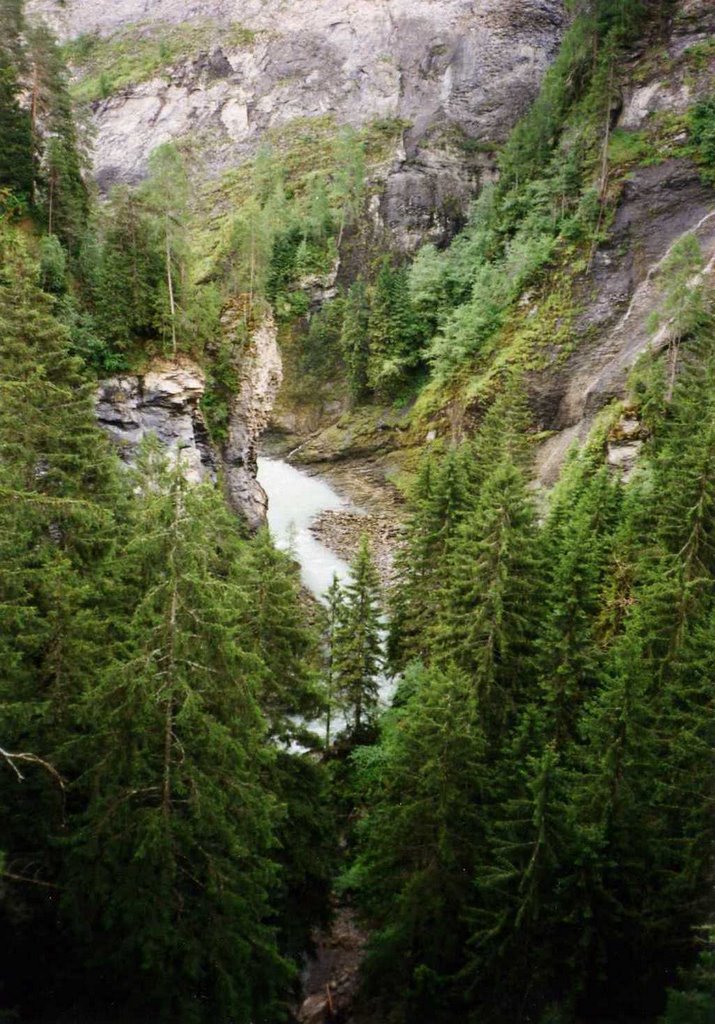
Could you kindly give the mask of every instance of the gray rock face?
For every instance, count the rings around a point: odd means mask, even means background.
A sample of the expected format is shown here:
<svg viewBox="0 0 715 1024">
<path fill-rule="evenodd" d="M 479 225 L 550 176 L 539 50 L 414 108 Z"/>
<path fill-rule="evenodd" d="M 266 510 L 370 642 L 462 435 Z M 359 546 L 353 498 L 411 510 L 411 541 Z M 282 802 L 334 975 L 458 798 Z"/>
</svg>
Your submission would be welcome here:
<svg viewBox="0 0 715 1024">
<path fill-rule="evenodd" d="M 275 324 L 268 317 L 253 334 L 247 351 L 242 354 L 239 370 L 240 384 L 231 404 L 227 440 L 219 452 L 211 442 L 200 407 L 205 390 L 204 373 L 198 366 L 183 358 L 178 362 L 158 361 L 144 375 L 121 375 L 101 381 L 96 400 L 97 419 L 115 444 L 123 461 L 133 466 L 142 439 L 152 433 L 175 457 L 179 453 L 189 481 L 193 483 L 216 479 L 219 468 L 223 469 L 229 503 L 236 512 L 244 517 L 252 530 L 266 522 L 267 496 L 256 479 L 257 446 L 268 420 L 283 374 Z M 224 317 L 224 327 L 229 332 L 232 325 L 230 312 Z"/>
<path fill-rule="evenodd" d="M 265 523 L 268 505 L 266 494 L 256 478 L 259 439 L 268 425 L 271 411 L 282 380 L 282 362 L 277 340 L 277 329 L 271 317 L 267 317 L 252 335 L 248 351 L 242 353 L 239 368 L 239 386 L 231 401 L 228 438 L 221 452 L 229 500 L 233 508 L 244 516 L 250 528 L 255 530 Z M 230 333 L 232 314 L 229 310 L 224 317 L 224 329 Z"/>
<path fill-rule="evenodd" d="M 629 373 L 640 356 L 647 351 L 656 353 L 667 347 L 672 337 L 667 321 L 654 331 L 651 316 L 660 309 L 667 280 L 667 259 L 679 241 L 691 233 L 697 239 L 703 256 L 703 273 L 693 276 L 692 288 L 715 276 L 715 191 L 704 182 L 698 168 L 684 159 L 669 159 L 655 165 L 638 167 L 627 182 L 606 244 L 597 251 L 583 297 L 582 310 L 575 326 L 577 342 L 574 353 L 558 371 L 550 371 L 533 381 L 533 402 L 542 428 L 557 431 L 540 449 L 537 459 L 540 480 L 547 485 L 554 483 L 569 447 L 586 437 L 597 413 L 612 400 L 625 397 Z M 625 93 L 617 127 L 627 131 L 642 131 L 653 117 L 684 114 L 694 103 L 711 93 L 715 64 L 712 55 L 693 66 L 687 53 L 715 35 L 715 7 L 710 0 L 680 0 L 675 9 L 670 36 L 665 47 L 668 74 L 664 75 L 664 58 L 640 64 L 633 84 Z M 621 428 L 618 439 L 609 442 L 608 462 L 627 479 L 634 469 L 643 438 L 624 434 Z"/>
<path fill-rule="evenodd" d="M 205 387 L 203 372 L 196 366 L 183 359 L 180 363 L 160 362 L 144 375 L 121 375 L 103 381 L 98 391 L 96 408 L 98 421 L 116 445 L 122 459 L 130 465 L 134 463 L 138 448 L 143 438 L 153 433 L 170 452 L 180 453 L 188 479 L 195 483 L 216 477 L 216 460 L 199 406 Z"/>
<path fill-rule="evenodd" d="M 490 173 L 489 147 L 504 141 L 514 123 L 529 105 L 559 44 L 564 22 L 563 0 L 215 0 L 209 3 L 192 0 L 67 0 L 60 6 L 53 0 L 30 0 L 30 10 L 51 20 L 64 39 L 95 32 L 106 36 L 128 26 L 189 23 L 204 18 L 216 25 L 215 41 L 209 49 L 172 68 L 165 75 L 129 88 L 95 105 L 96 137 L 95 166 L 100 183 L 138 180 L 145 172 L 150 151 L 167 140 L 200 137 L 203 172 L 211 177 L 253 155 L 265 132 L 299 119 L 332 114 L 337 122 L 358 126 L 377 118 L 401 118 L 410 125 L 387 173 L 383 218 L 397 232 L 396 241 L 410 248 L 427 236 L 439 240 L 460 216 L 482 175 Z M 224 28 L 237 22 L 256 33 L 250 44 L 231 46 Z"/>
<path fill-rule="evenodd" d="M 693 235 L 700 244 L 704 267 L 702 274 L 695 275 L 690 285 L 695 288 L 715 274 L 715 192 L 703 182 L 697 168 L 682 160 L 669 160 L 657 165 L 638 169 L 628 182 L 608 242 L 596 254 L 586 293 L 587 297 L 575 328 L 579 341 L 573 354 L 558 371 L 548 371 L 532 380 L 532 396 L 540 427 L 558 432 L 543 445 L 537 461 L 541 480 L 548 486 L 555 481 L 564 457 L 571 444 L 586 437 L 598 411 L 614 399 L 624 398 L 629 372 L 643 353 L 662 351 L 671 341 L 668 322 L 654 331 L 651 317 L 661 306 L 667 280 L 663 270 L 675 245 L 687 235 Z M 628 453 L 624 447 L 622 454 L 626 462 Z"/>
</svg>

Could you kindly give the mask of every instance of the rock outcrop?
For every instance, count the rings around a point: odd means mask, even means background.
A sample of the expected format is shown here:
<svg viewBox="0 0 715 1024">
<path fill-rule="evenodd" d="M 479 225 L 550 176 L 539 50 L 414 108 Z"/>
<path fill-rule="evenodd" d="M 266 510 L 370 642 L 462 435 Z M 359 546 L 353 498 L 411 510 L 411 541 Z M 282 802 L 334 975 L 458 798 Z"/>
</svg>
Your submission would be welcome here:
<svg viewBox="0 0 715 1024">
<path fill-rule="evenodd" d="M 258 441 L 267 425 L 274 399 L 281 382 L 282 366 L 275 325 L 268 316 L 252 335 L 238 365 L 239 386 L 231 402 L 225 443 L 219 447 L 211 442 L 200 405 L 206 389 L 205 375 L 199 366 L 184 358 L 177 361 L 158 360 L 142 375 L 119 375 L 102 381 L 97 393 L 96 409 L 98 421 L 114 442 L 123 461 L 133 466 L 142 439 L 152 433 L 172 453 L 180 452 L 188 479 L 194 483 L 217 478 L 219 471 L 223 472 L 229 502 L 234 510 L 245 519 L 250 529 L 257 529 L 266 521 L 267 497 L 256 479 Z M 224 328 L 229 333 L 233 326 L 231 310 L 224 316 Z"/>
<path fill-rule="evenodd" d="M 481 178 L 493 172 L 493 151 L 530 104 L 557 49 L 565 20 L 563 0 L 160 0 L 62 0 L 30 0 L 30 10 L 51 20 L 64 39 L 90 34 L 136 33 L 138 38 L 163 26 L 212 24 L 212 41 L 150 80 L 131 85 L 93 105 L 96 125 L 95 170 L 101 184 L 139 179 L 145 172 L 150 152 L 163 141 L 200 138 L 202 174 L 212 177 L 252 156 L 266 133 L 302 119 L 332 115 L 337 123 L 360 126 L 376 119 L 400 119 L 406 123 L 403 138 L 387 167 L 381 213 L 397 244 L 410 248 L 426 237 L 443 238 L 463 212 Z M 239 23 L 243 30 L 237 41 L 229 29 Z"/>
<path fill-rule="evenodd" d="M 257 529 L 265 522 L 267 510 L 267 496 L 256 478 L 259 441 L 268 424 L 274 401 L 282 380 L 282 361 L 277 339 L 277 331 L 273 318 L 268 315 L 252 334 L 246 350 L 241 353 L 238 367 L 239 385 L 231 400 L 228 435 L 221 452 L 229 499 L 232 506 L 243 515 L 252 529 Z M 230 310 L 224 317 L 224 328 L 229 334 L 232 329 L 232 318 L 239 314 Z"/>
<path fill-rule="evenodd" d="M 211 444 L 199 404 L 205 390 L 204 374 L 199 367 L 184 358 L 180 362 L 158 361 L 143 375 L 119 375 L 101 382 L 97 395 L 97 418 L 115 444 L 123 461 L 133 465 L 142 439 L 152 433 L 171 452 L 180 452 L 189 480 L 195 483 L 215 478 L 217 465 L 216 454 Z"/>
</svg>

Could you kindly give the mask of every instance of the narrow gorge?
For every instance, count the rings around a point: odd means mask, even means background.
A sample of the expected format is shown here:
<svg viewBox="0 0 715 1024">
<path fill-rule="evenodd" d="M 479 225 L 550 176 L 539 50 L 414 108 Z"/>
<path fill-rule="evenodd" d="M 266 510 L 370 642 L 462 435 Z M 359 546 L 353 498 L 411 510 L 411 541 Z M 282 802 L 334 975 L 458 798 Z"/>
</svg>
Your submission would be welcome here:
<svg viewBox="0 0 715 1024">
<path fill-rule="evenodd" d="M 0 0 L 0 942 L 0 1021 L 58 1024 L 713 1024 L 715 1000 L 715 5 L 706 0 Z"/>
</svg>

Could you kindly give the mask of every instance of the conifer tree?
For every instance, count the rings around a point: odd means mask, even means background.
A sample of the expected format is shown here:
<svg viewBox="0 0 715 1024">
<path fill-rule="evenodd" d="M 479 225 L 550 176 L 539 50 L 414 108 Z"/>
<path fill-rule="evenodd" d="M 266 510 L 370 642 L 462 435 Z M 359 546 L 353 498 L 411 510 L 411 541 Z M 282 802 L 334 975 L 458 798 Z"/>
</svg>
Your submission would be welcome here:
<svg viewBox="0 0 715 1024">
<path fill-rule="evenodd" d="M 407 275 L 404 268 L 394 268 L 387 257 L 380 262 L 370 300 L 368 382 L 372 390 L 382 398 L 392 398 L 403 382 L 406 371 L 417 364 L 419 353 L 417 349 L 414 317 L 411 308 Z"/>
<path fill-rule="evenodd" d="M 252 1020 L 268 1012 L 277 985 L 284 984 L 287 972 L 268 921 L 271 910 L 268 893 L 277 875 L 271 859 L 275 808 L 262 776 L 272 757 L 257 699 L 261 666 L 240 626 L 240 611 L 247 597 L 230 570 L 242 556 L 243 542 L 219 491 L 210 486 L 191 488 L 186 484 L 180 458 L 169 467 L 155 444 L 145 447 L 138 480 L 140 488 L 121 572 L 137 598 L 121 654 L 84 702 L 89 738 L 87 785 L 91 797 L 85 813 L 79 814 L 66 873 L 67 901 L 78 925 L 90 930 L 89 958 L 107 972 L 115 995 L 163 1018 Z"/>
<path fill-rule="evenodd" d="M 168 143 L 154 149 L 150 158 L 150 175 L 143 189 L 145 200 L 157 219 L 157 225 L 162 244 L 164 259 L 164 275 L 155 313 L 156 326 L 165 342 L 170 342 L 172 355 L 176 355 L 180 340 L 183 341 L 184 324 L 189 303 L 188 229 L 189 205 L 189 181 L 182 156 L 176 147 Z"/>
<path fill-rule="evenodd" d="M 21 89 L 16 65 L 11 52 L 6 45 L 0 43 L 0 136 L 4 142 L 0 154 L 0 187 L 8 188 L 22 198 L 29 202 L 32 197 L 34 175 L 33 144 L 29 112 L 22 108 L 19 101 Z"/>
<path fill-rule="evenodd" d="M 536 544 L 535 516 L 523 476 L 513 464 L 507 461 L 498 464 L 483 486 L 476 509 L 462 524 L 454 539 L 449 557 L 448 580 L 436 638 L 440 661 L 446 664 L 453 662 L 472 679 L 488 740 L 494 738 L 513 712 L 523 703 L 531 687 L 533 667 L 530 663 L 529 647 L 534 635 L 537 613 L 535 599 L 540 573 Z"/>
<path fill-rule="evenodd" d="M 346 879 L 373 929 L 366 966 L 370 987 L 384 1002 L 401 1005 L 403 1016 L 394 1019 L 442 1021 L 456 1019 L 463 1008 L 462 986 L 455 978 L 463 962 L 469 908 L 473 900 L 473 866 L 484 840 L 484 821 L 480 806 L 488 787 L 484 761 L 484 742 L 479 725 L 474 690 L 468 679 L 454 671 L 446 673 L 414 664 L 407 671 L 402 689 L 408 695 L 382 718 L 379 745 L 360 749 L 356 756 L 364 803 L 363 817 L 358 826 L 358 856 Z"/>
<path fill-rule="evenodd" d="M 550 1001 L 569 1007 L 573 979 L 579 965 L 578 929 L 572 915 L 573 884 L 567 870 L 574 855 L 575 838 L 573 820 L 569 808 L 567 779 L 553 745 L 548 744 L 535 754 L 516 758 L 516 746 L 498 767 L 492 782 L 492 804 L 486 815 L 488 836 L 485 850 L 473 869 L 476 891 L 471 918 L 473 931 L 468 944 L 466 970 L 480 1016 L 487 1020 L 509 1019 L 516 1021 L 539 1019 Z"/>
<path fill-rule="evenodd" d="M 582 766 L 573 797 L 581 833 L 590 840 L 594 853 L 588 887 L 585 892 L 592 927 L 589 931 L 589 972 L 584 981 L 586 1002 L 627 1014 L 646 1004 L 657 990 L 655 977 L 665 969 L 668 959 L 660 929 L 673 864 L 667 822 L 663 812 L 664 786 L 658 705 L 653 699 L 651 684 L 639 637 L 626 634 L 612 651 L 610 667 L 601 688 L 585 710 L 581 728 L 585 743 L 580 754 Z M 626 986 L 622 967 L 632 976 Z"/>
<path fill-rule="evenodd" d="M 112 193 L 100 225 L 101 244 L 93 289 L 93 301 L 98 328 L 111 347 L 122 354 L 136 342 L 145 344 L 154 335 L 158 297 L 165 273 L 164 255 L 156 243 L 149 212 L 137 194 L 125 188 L 116 188 Z"/>
<path fill-rule="evenodd" d="M 351 563 L 350 578 L 344 589 L 344 606 L 337 633 L 334 660 L 338 699 L 346 717 L 348 734 L 351 739 L 358 742 L 371 731 L 375 721 L 379 695 L 379 679 L 383 664 L 380 582 L 371 555 L 367 538 L 363 536 L 359 549 Z"/>
<path fill-rule="evenodd" d="M 542 535 L 545 559 L 550 575 L 537 647 L 538 668 L 542 689 L 548 735 L 559 751 L 576 736 L 579 713 L 585 701 L 598 685 L 600 654 L 596 636 L 599 620 L 606 569 L 610 564 L 610 549 L 615 531 L 619 491 L 609 477 L 608 469 L 602 466 L 589 480 L 583 481 L 584 471 L 577 463 L 569 478 L 564 480 Z"/>
<path fill-rule="evenodd" d="M 33 133 L 38 150 L 42 141 L 43 161 L 35 170 L 48 234 L 57 234 L 73 255 L 77 254 L 89 212 L 89 197 L 83 174 L 86 164 L 86 159 L 75 119 L 68 87 L 68 72 L 56 39 L 45 25 L 34 25 L 29 35 L 28 51 L 31 79 L 30 109 Z"/>
<path fill-rule="evenodd" d="M 323 636 L 323 641 L 325 652 L 325 663 L 324 670 L 326 710 L 325 749 L 329 749 L 331 741 L 331 730 L 333 722 L 333 712 L 336 706 L 336 692 L 337 674 L 336 657 L 338 649 L 340 626 L 345 617 L 345 600 L 342 588 L 336 574 L 331 584 L 325 595 L 326 609 L 326 618 Z"/>
<path fill-rule="evenodd" d="M 341 131 L 338 140 L 336 159 L 337 168 L 331 183 L 330 198 L 339 211 L 339 225 L 336 243 L 339 250 L 342 243 L 344 233 L 346 228 L 359 212 L 364 194 L 365 172 L 365 155 L 363 145 L 353 129 L 348 126 Z"/>
<path fill-rule="evenodd" d="M 58 882 L 60 862 L 57 839 L 63 833 L 66 791 L 59 782 L 78 772 L 79 762 L 75 746 L 79 729 L 76 708 L 83 695 L 92 688 L 109 657 L 117 597 L 109 582 L 118 532 L 113 515 L 121 515 L 122 492 L 107 442 L 94 421 L 93 384 L 85 377 L 80 361 L 69 354 L 69 335 L 53 316 L 51 299 L 38 288 L 39 268 L 27 255 L 21 234 L 0 224 L 3 274 L 0 283 L 0 536 L 0 732 L 4 749 L 31 753 L 54 769 L 55 775 L 28 765 L 21 787 L 7 770 L 0 781 L 0 817 L 6 869 L 15 879 L 4 887 L 0 907 L 0 930 L 5 948 L 14 952 L 6 961 L 3 975 L 20 999 L 32 991 L 37 949 L 58 941 L 55 907 L 46 900 Z M 59 959 L 48 966 L 47 989 L 60 978 Z M 69 974 L 75 956 L 69 949 L 64 966 Z"/>
<path fill-rule="evenodd" d="M 369 336 L 368 330 L 369 312 L 366 288 L 363 280 L 359 277 L 350 288 L 346 297 L 340 343 L 347 370 L 350 392 L 354 401 L 359 402 L 366 398 L 368 391 Z"/>
<path fill-rule="evenodd" d="M 301 603 L 299 577 L 289 556 L 275 547 L 267 529 L 262 529 L 253 540 L 237 570 L 236 585 L 242 587 L 245 595 L 239 618 L 244 635 L 262 666 L 257 698 L 270 727 L 271 734 L 287 743 L 304 731 L 297 720 L 314 721 L 323 710 L 323 696 L 315 673 L 316 641 L 307 624 Z"/>
<path fill-rule="evenodd" d="M 451 448 L 439 458 L 429 451 L 423 458 L 411 501 L 411 512 L 407 523 L 403 546 L 396 559 L 397 584 L 391 597 L 391 619 L 388 647 L 391 667 L 398 672 L 412 659 L 428 661 L 434 640 L 446 577 L 446 555 L 464 517 L 474 500 L 470 482 L 473 469 L 471 448 L 466 445 L 460 448 Z"/>
<path fill-rule="evenodd" d="M 249 307 L 257 300 L 265 296 L 272 269 L 272 259 L 275 230 L 277 226 L 256 199 L 252 197 L 243 207 L 233 223 L 230 242 L 231 264 L 230 286 L 235 293 L 248 295 Z"/>
</svg>

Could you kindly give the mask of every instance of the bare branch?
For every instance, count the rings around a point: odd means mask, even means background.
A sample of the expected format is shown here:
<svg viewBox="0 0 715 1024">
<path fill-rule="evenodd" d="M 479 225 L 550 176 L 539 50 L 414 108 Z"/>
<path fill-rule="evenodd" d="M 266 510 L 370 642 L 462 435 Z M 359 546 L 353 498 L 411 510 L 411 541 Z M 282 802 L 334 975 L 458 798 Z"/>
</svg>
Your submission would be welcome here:
<svg viewBox="0 0 715 1024">
<path fill-rule="evenodd" d="M 5 760 L 15 773 L 19 781 L 24 781 L 25 777 L 18 767 L 16 762 L 20 762 L 36 764 L 42 767 L 52 776 L 63 791 L 65 787 L 63 779 L 55 767 L 46 761 L 36 755 L 29 753 L 11 753 L 0 747 L 0 756 Z"/>
</svg>

